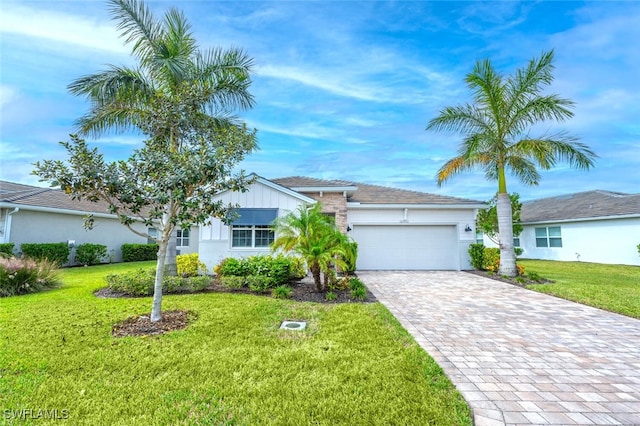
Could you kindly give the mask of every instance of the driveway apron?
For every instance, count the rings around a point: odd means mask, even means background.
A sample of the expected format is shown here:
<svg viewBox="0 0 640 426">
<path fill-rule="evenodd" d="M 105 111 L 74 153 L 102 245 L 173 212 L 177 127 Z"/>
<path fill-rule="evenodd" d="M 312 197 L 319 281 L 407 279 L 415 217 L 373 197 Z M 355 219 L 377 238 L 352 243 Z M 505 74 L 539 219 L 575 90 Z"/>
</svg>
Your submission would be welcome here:
<svg viewBox="0 0 640 426">
<path fill-rule="evenodd" d="M 397 272 L 363 271 L 358 276 L 444 370 L 472 408 L 475 425 L 640 425 L 640 320 L 600 310 L 468 273 L 451 271 Z"/>
</svg>

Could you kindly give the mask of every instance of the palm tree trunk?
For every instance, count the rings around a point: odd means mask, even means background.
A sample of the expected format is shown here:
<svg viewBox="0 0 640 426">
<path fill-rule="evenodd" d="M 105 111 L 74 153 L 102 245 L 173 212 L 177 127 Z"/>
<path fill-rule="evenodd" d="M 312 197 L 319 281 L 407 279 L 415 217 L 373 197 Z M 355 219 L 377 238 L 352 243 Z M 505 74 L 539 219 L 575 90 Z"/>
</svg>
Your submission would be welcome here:
<svg viewBox="0 0 640 426">
<path fill-rule="evenodd" d="M 320 267 L 318 264 L 312 264 L 310 268 L 314 281 L 314 283 L 318 292 L 322 292 L 321 272 Z"/>
<path fill-rule="evenodd" d="M 500 191 L 497 195 L 497 201 L 496 205 L 498 220 L 498 228 L 500 239 L 500 266 L 499 273 L 504 276 L 513 277 L 517 275 L 516 261 L 513 243 L 513 222 L 511 204 L 508 193 Z"/>
</svg>

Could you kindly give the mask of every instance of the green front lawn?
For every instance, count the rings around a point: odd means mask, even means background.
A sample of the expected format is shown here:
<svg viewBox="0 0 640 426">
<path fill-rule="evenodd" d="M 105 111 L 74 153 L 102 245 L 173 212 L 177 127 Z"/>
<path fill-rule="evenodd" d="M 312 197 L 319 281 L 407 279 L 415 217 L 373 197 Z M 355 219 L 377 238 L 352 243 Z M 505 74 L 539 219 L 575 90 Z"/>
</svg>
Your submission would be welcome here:
<svg viewBox="0 0 640 426">
<path fill-rule="evenodd" d="M 71 424 L 159 424 L 275 424 L 280 425 L 333 424 L 471 424 L 470 411 L 460 395 L 437 365 L 380 303 L 329 305 L 295 302 L 251 295 L 217 293 L 165 296 L 163 310 L 190 310 L 193 320 L 188 329 L 154 337 L 111 337 L 111 326 L 131 316 L 150 312 L 151 298 L 99 299 L 91 293 L 104 285 L 103 277 L 108 273 L 153 266 L 152 262 L 67 269 L 62 271 L 63 287 L 42 293 L 0 299 L 0 404 L 4 421 L 10 420 L 6 410 L 30 410 L 28 417 L 52 415 L 67 416 Z M 283 319 L 307 319 L 309 328 L 302 332 L 277 329 Z M 32 422 L 40 424 L 60 422 L 40 419 Z"/>
<path fill-rule="evenodd" d="M 517 262 L 525 267 L 525 273 L 534 272 L 545 278 L 556 281 L 550 284 L 533 285 L 528 288 L 599 308 L 633 317 L 640 318 L 640 267 L 636 266 L 600 264 L 580 262 L 568 262 L 537 260 L 521 260 Z"/>
</svg>

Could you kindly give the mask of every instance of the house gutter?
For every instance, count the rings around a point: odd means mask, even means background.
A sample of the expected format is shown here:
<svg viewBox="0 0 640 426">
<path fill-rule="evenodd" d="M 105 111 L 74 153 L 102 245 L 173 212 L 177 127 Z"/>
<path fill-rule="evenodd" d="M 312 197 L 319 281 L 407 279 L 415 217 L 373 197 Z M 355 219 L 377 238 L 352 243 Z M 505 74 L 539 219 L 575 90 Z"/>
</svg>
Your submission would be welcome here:
<svg viewBox="0 0 640 426">
<path fill-rule="evenodd" d="M 12 215 L 20 210 L 20 208 L 16 207 L 12 211 L 8 213 L 5 222 L 3 241 L 5 243 L 10 243 L 11 227 L 12 219 Z"/>
<path fill-rule="evenodd" d="M 563 223 L 586 222 L 593 221 L 606 220 L 627 219 L 640 218 L 640 214 L 629 214 L 625 215 L 607 216 L 590 217 L 584 218 L 564 219 L 532 221 L 523 221 L 519 224 L 524 225 L 550 224 L 559 223 Z"/>
<path fill-rule="evenodd" d="M 483 209 L 487 208 L 487 205 L 482 203 L 476 204 L 400 204 L 373 204 L 352 202 L 348 202 L 346 206 L 350 209 Z"/>
<path fill-rule="evenodd" d="M 14 208 L 13 212 L 9 213 L 9 215 L 14 213 L 20 210 L 42 212 L 48 213 L 65 214 L 81 216 L 90 215 L 98 218 L 119 219 L 118 215 L 96 212 L 76 210 L 47 207 L 27 205 L 17 205 L 13 203 L 0 202 L 0 208 Z M 135 221 L 142 221 L 139 217 L 131 216 Z"/>
</svg>

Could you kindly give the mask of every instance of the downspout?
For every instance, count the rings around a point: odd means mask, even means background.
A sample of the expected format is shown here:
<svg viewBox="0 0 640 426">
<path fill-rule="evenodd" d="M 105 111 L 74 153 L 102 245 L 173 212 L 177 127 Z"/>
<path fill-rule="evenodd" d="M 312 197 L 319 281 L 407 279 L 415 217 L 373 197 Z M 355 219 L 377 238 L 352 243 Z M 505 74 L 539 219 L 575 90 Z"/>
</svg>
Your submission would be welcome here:
<svg viewBox="0 0 640 426">
<path fill-rule="evenodd" d="M 5 221 L 4 236 L 4 240 L 5 244 L 10 242 L 11 228 L 12 218 L 11 216 L 15 213 L 17 213 L 20 209 L 17 207 L 15 207 L 14 210 L 8 213 Z"/>
</svg>

